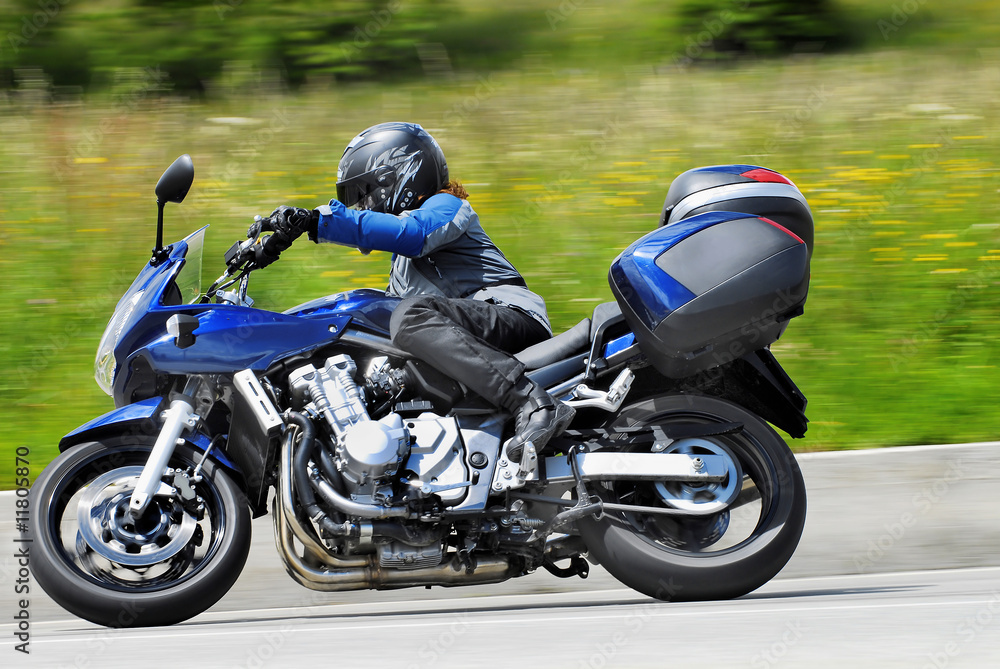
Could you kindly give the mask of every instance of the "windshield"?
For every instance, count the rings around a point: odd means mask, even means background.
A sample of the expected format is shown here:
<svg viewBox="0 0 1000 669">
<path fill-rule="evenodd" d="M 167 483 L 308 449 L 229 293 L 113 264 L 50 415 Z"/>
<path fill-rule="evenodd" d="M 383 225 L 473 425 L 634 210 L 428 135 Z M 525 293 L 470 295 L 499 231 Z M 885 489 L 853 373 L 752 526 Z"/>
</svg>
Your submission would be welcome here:
<svg viewBox="0 0 1000 669">
<path fill-rule="evenodd" d="M 197 302 L 201 295 L 201 278 L 204 241 L 206 226 L 187 237 L 183 242 L 187 244 L 187 248 L 183 265 L 175 278 L 175 282 L 180 294 L 182 305 Z"/>
</svg>

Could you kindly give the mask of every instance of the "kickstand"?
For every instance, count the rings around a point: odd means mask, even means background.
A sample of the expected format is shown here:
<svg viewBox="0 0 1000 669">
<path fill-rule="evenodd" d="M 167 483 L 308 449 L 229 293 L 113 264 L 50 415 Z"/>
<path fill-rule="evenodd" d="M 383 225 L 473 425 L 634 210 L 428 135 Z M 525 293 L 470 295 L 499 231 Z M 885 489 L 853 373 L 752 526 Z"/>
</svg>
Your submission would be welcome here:
<svg viewBox="0 0 1000 669">
<path fill-rule="evenodd" d="M 576 482 L 577 504 L 573 507 L 557 514 L 544 526 L 537 532 L 541 537 L 550 533 L 555 529 L 567 523 L 593 514 L 598 521 L 603 517 L 603 501 L 590 495 L 582 478 L 576 458 L 577 452 L 581 445 L 573 445 L 568 452 L 568 459 Z"/>
<path fill-rule="evenodd" d="M 576 482 L 576 489 L 578 500 L 577 507 L 590 503 L 591 497 L 582 478 L 579 468 L 579 464 L 577 460 L 577 452 L 583 448 L 579 444 L 575 444 L 569 449 L 568 458 L 574 478 Z"/>
</svg>

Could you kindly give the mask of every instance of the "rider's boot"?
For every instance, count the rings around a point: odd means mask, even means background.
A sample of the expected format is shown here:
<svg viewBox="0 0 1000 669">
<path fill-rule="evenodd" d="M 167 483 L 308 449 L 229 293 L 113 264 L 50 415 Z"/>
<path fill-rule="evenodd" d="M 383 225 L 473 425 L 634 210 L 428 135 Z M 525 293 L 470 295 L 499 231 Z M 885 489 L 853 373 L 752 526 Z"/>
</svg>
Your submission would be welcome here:
<svg viewBox="0 0 1000 669">
<path fill-rule="evenodd" d="M 521 462 L 525 445 L 531 442 L 535 453 L 540 453 L 550 439 L 567 429 L 575 414 L 575 409 L 555 399 L 540 386 L 526 378 L 522 377 L 508 395 L 504 404 L 515 416 L 515 436 L 505 444 L 506 457 L 513 462 Z"/>
</svg>

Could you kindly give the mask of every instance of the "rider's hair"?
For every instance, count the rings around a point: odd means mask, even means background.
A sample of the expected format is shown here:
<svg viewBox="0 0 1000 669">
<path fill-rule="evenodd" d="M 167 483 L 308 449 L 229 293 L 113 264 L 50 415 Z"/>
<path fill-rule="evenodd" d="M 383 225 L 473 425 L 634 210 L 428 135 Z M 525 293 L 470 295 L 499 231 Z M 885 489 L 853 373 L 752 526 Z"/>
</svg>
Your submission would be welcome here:
<svg viewBox="0 0 1000 669">
<path fill-rule="evenodd" d="M 463 185 L 458 180 L 451 180 L 444 186 L 440 192 L 449 193 L 463 200 L 468 199 L 469 194 Z"/>
</svg>

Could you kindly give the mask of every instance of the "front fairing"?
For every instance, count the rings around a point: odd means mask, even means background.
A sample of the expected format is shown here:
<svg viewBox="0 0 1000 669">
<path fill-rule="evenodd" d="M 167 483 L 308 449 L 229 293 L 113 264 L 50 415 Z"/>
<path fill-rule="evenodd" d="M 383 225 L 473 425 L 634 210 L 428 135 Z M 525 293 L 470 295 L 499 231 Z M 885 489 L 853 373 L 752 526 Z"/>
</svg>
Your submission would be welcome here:
<svg viewBox="0 0 1000 669">
<path fill-rule="evenodd" d="M 248 307 L 220 304 L 179 304 L 179 290 L 174 282 L 184 260 L 184 242 L 179 242 L 167 260 L 160 267 L 145 266 L 129 291 L 139 297 L 114 349 L 119 366 L 111 391 L 117 407 L 123 406 L 162 391 L 156 380 L 165 376 L 199 374 L 230 374 L 246 369 L 263 372 L 274 363 L 291 356 L 307 353 L 336 340 L 349 325 L 387 337 L 389 318 L 398 300 L 375 290 L 356 290 L 312 301 L 285 313 L 276 313 Z M 180 349 L 166 330 L 166 322 L 173 314 L 186 314 L 198 318 L 194 344 Z"/>
<path fill-rule="evenodd" d="M 262 372 L 279 360 L 310 351 L 336 340 L 348 327 L 366 330 L 388 338 L 390 317 L 399 300 L 372 289 L 360 289 L 316 299 L 282 313 L 231 305 L 194 305 L 173 309 L 169 313 L 191 313 L 199 319 L 199 325 L 195 331 L 195 344 L 185 349 L 176 348 L 173 338 L 160 329 L 156 338 L 145 345 L 142 352 L 156 371 L 172 374 L 210 373 L 232 373 L 246 369 Z"/>
<path fill-rule="evenodd" d="M 160 263 L 147 262 L 119 301 L 100 341 L 95 361 L 95 377 L 100 387 L 109 395 L 122 367 L 123 356 L 130 350 L 130 335 L 153 305 L 164 303 L 179 304 L 186 300 L 191 301 L 197 298 L 200 292 L 201 261 L 204 236 L 208 225 L 169 247 L 169 255 Z"/>
<path fill-rule="evenodd" d="M 158 374 L 232 373 L 246 369 L 262 372 L 275 361 L 310 350 L 336 339 L 352 318 L 347 314 L 332 316 L 322 319 L 308 320 L 252 308 L 227 305 L 190 305 L 166 310 L 155 310 L 148 313 L 149 338 L 138 347 L 129 360 L 141 355 Z M 199 325 L 194 331 L 195 341 L 190 347 L 182 349 L 176 346 L 173 336 L 165 332 L 165 320 L 174 313 L 185 313 L 198 317 Z"/>
</svg>

